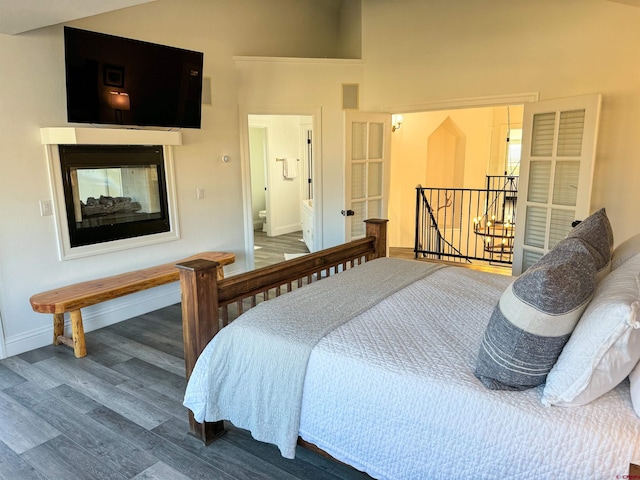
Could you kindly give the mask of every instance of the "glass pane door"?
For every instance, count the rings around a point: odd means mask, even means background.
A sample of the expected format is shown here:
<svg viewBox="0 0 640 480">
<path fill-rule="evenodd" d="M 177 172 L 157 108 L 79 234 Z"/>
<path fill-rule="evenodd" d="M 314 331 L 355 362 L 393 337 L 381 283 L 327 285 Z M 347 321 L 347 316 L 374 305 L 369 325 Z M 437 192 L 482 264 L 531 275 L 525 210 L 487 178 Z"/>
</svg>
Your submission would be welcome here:
<svg viewBox="0 0 640 480">
<path fill-rule="evenodd" d="M 365 227 L 364 220 L 371 218 L 384 218 L 386 214 L 386 192 L 388 188 L 388 174 L 390 151 L 389 139 L 390 125 L 390 115 L 377 113 L 373 114 L 358 112 L 346 112 L 346 183 L 345 195 L 346 205 L 345 211 L 346 219 L 345 237 L 347 241 L 365 236 Z"/>
</svg>

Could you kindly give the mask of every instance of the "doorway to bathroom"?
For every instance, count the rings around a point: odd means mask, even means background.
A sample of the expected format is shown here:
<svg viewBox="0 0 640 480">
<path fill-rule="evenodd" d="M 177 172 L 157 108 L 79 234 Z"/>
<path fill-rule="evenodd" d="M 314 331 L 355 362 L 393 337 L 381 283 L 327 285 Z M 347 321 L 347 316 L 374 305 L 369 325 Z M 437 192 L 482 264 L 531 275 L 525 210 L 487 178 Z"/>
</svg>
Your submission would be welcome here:
<svg viewBox="0 0 640 480">
<path fill-rule="evenodd" d="M 313 115 L 284 115 L 248 114 L 248 146 L 251 207 L 251 234 L 255 268 L 274 264 L 315 250 L 314 239 L 315 218 L 313 204 L 314 188 Z"/>
</svg>

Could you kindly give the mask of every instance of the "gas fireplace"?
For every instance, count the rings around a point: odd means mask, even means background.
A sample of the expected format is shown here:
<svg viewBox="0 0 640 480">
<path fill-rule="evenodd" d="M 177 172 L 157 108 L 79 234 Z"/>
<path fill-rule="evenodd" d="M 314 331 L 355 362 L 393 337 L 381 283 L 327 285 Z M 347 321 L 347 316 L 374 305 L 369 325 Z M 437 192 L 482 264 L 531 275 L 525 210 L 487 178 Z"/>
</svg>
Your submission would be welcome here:
<svg viewBox="0 0 640 480">
<path fill-rule="evenodd" d="M 168 202 L 163 147 L 158 145 L 59 145 L 59 154 L 70 246 L 76 247 L 166 232 L 171 230 Z"/>
<path fill-rule="evenodd" d="M 84 127 L 45 127 L 40 129 L 41 141 L 45 146 L 53 204 L 50 212 L 54 213 L 59 259 L 68 260 L 153 245 L 180 239 L 173 156 L 175 147 L 182 144 L 181 132 L 144 129 L 127 129 Z M 42 215 L 48 215 L 42 205 L 49 201 L 45 198 L 40 201 Z"/>
</svg>

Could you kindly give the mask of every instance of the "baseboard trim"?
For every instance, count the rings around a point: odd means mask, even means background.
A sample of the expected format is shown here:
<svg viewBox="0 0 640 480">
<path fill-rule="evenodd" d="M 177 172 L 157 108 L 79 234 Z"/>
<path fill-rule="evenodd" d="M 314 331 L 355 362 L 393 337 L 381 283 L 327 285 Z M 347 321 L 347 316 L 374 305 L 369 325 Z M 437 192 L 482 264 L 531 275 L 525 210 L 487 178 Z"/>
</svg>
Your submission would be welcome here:
<svg viewBox="0 0 640 480">
<path fill-rule="evenodd" d="M 85 333 L 98 329 L 181 302 L 180 282 L 175 282 L 170 284 L 159 286 L 152 289 L 140 292 L 82 309 L 83 325 Z M 35 329 L 5 338 L 5 358 L 23 353 L 52 344 L 53 330 L 53 322 L 52 315 L 42 314 L 48 316 L 51 320 L 47 326 Z M 246 268 L 241 268 L 240 264 L 235 263 L 224 267 L 226 277 L 246 272 Z M 70 321 L 67 313 L 65 320 L 65 335 L 71 335 Z"/>
<path fill-rule="evenodd" d="M 300 223 L 277 227 L 271 236 L 277 236 L 296 232 L 302 230 L 302 224 Z"/>
<path fill-rule="evenodd" d="M 162 308 L 181 302 L 179 282 L 166 285 L 157 287 L 151 291 L 141 292 L 82 309 L 83 323 L 85 333 L 117 323 Z M 9 357 L 52 344 L 53 328 L 52 315 L 47 315 L 52 318 L 49 326 L 36 329 L 6 338 L 5 343 L 6 353 Z M 65 334 L 70 336 L 71 332 L 70 320 L 65 318 Z"/>
</svg>

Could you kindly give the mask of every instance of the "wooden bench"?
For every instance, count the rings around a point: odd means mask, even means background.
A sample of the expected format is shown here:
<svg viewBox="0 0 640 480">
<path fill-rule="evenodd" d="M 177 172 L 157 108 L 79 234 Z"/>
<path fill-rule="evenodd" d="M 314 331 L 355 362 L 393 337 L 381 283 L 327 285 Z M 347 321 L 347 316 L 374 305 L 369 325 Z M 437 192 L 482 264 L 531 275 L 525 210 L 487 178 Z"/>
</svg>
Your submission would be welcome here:
<svg viewBox="0 0 640 480">
<path fill-rule="evenodd" d="M 53 345 L 63 344 L 73 348 L 75 356 L 79 358 L 86 356 L 86 347 L 81 312 L 81 308 L 96 304 L 130 294 L 180 280 L 180 275 L 176 263 L 200 259 L 218 262 L 217 273 L 218 280 L 224 278 L 223 266 L 235 262 L 235 255 L 231 253 L 213 252 L 204 252 L 180 261 L 99 279 L 79 283 L 33 295 L 30 299 L 31 306 L 35 312 L 53 314 Z M 72 331 L 72 338 L 64 336 L 64 316 L 65 312 L 70 312 Z"/>
</svg>

